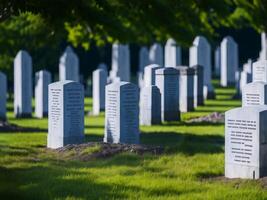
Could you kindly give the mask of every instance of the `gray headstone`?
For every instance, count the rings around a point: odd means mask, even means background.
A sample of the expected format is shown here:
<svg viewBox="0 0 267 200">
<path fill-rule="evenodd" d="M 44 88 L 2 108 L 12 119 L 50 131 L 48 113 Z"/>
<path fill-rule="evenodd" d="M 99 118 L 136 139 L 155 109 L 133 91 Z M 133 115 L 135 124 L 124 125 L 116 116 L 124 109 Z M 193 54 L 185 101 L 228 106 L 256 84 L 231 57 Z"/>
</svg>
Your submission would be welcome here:
<svg viewBox="0 0 267 200">
<path fill-rule="evenodd" d="M 252 106 L 263 105 L 267 105 L 267 83 L 263 82 L 255 82 L 247 84 L 243 87 L 242 100 L 242 106 Z"/>
<path fill-rule="evenodd" d="M 108 70 L 107 65 L 104 63 L 100 63 L 97 68 L 98 69 L 102 69 L 107 72 Z"/>
<path fill-rule="evenodd" d="M 267 105 L 261 106 L 250 106 L 233 109 L 226 112 L 225 117 L 225 176 L 229 178 L 236 178 L 257 179 L 267 175 L 267 161 L 266 157 L 267 151 L 267 128 L 266 124 L 267 116 Z"/>
<path fill-rule="evenodd" d="M 252 80 L 253 82 L 258 81 L 267 82 L 267 60 L 260 60 L 258 61 L 253 63 L 253 67 Z"/>
<path fill-rule="evenodd" d="M 193 42 L 193 46 L 190 49 L 190 55 L 189 64 L 190 68 L 192 66 L 199 65 L 203 66 L 204 80 L 204 98 L 207 99 L 212 99 L 215 97 L 214 90 L 214 89 L 211 82 L 211 48 L 209 43 L 205 37 L 201 36 L 197 36 L 194 40 Z"/>
<path fill-rule="evenodd" d="M 142 47 L 139 51 L 139 68 L 137 74 L 139 88 L 142 88 L 144 85 L 144 70 L 145 66 L 149 65 L 149 52 L 147 48 L 146 47 Z"/>
<path fill-rule="evenodd" d="M 48 86 L 51 82 L 51 73 L 45 70 L 41 70 L 41 71 L 36 72 L 35 77 L 35 116 L 39 118 L 42 118 L 47 116 L 48 114 Z"/>
<path fill-rule="evenodd" d="M 47 142 L 47 147 L 55 149 L 56 148 L 62 147 L 68 144 L 75 144 L 83 142 L 84 138 L 84 90 L 83 85 L 77 82 L 66 80 L 68 81 L 61 81 L 53 83 L 49 85 L 49 121 L 48 119 L 49 126 Z"/>
<path fill-rule="evenodd" d="M 140 124 L 143 125 L 147 125 L 160 124 L 161 122 L 161 97 L 160 92 L 157 86 L 153 85 L 152 85 L 150 86 L 149 86 L 142 88 L 140 98 Z"/>
<path fill-rule="evenodd" d="M 100 113 L 100 111 L 104 111 L 105 109 L 105 87 L 107 83 L 107 73 L 105 70 L 101 69 L 98 69 L 93 72 L 93 114 L 95 115 L 99 115 Z"/>
<path fill-rule="evenodd" d="M 159 43 L 155 43 L 150 47 L 149 54 L 149 58 L 150 64 L 157 64 L 161 66 L 163 66 L 164 62 L 163 64 L 163 51 L 162 47 Z"/>
<path fill-rule="evenodd" d="M 196 108 L 198 106 L 204 105 L 204 99 L 203 88 L 204 80 L 203 67 L 199 65 L 194 66 L 190 67 L 193 68 L 195 72 L 194 77 L 194 108 Z"/>
<path fill-rule="evenodd" d="M 165 45 L 164 57 L 165 65 L 163 66 L 168 67 L 175 67 L 181 65 L 181 48 L 177 45 L 175 40 L 171 38 L 169 39 L 168 39 Z"/>
<path fill-rule="evenodd" d="M 239 63 L 238 56 L 238 46 L 232 37 L 228 36 L 224 38 L 221 43 L 221 77 L 220 84 L 225 87 L 230 85 L 234 85 L 235 83 L 235 72 L 237 71 Z"/>
<path fill-rule="evenodd" d="M 194 81 L 195 69 L 187 67 L 188 66 L 180 66 L 175 68 L 178 70 L 179 70 L 179 95 L 180 111 L 183 112 L 193 111 L 194 109 Z"/>
<path fill-rule="evenodd" d="M 6 118 L 6 110 L 7 94 L 7 78 L 5 74 L 0 71 L 0 119 L 5 120 Z"/>
<path fill-rule="evenodd" d="M 15 117 L 31 117 L 32 113 L 32 61 L 31 57 L 26 51 L 22 50 L 20 51 L 19 51 L 15 58 L 14 63 L 14 111 Z"/>
<path fill-rule="evenodd" d="M 179 98 L 179 72 L 177 69 L 170 67 L 164 67 L 166 68 L 157 69 L 156 72 L 156 85 L 159 89 L 161 94 L 161 117 L 162 121 L 176 121 L 180 120 Z"/>
<path fill-rule="evenodd" d="M 71 80 L 79 82 L 80 81 L 79 72 L 79 61 L 78 56 L 74 53 L 73 49 L 69 46 L 68 46 L 63 54 L 60 59 L 59 68 L 59 80 L 62 81 L 67 80 Z"/>
<path fill-rule="evenodd" d="M 110 77 L 112 83 L 115 80 L 119 78 L 119 80 L 124 81 L 130 81 L 130 53 L 129 46 L 115 43 L 115 44 L 112 45 L 112 66 L 109 77 Z"/>
<path fill-rule="evenodd" d="M 105 131 L 104 142 L 115 143 L 123 143 L 138 144 L 139 142 L 139 91 L 138 87 L 134 84 L 127 82 L 115 82 L 106 86 L 106 102 L 105 106 L 106 110 L 105 115 Z"/>
<path fill-rule="evenodd" d="M 221 59 L 220 55 L 221 57 L 220 53 L 221 54 L 220 50 L 220 46 L 217 46 L 215 52 L 215 57 L 214 61 L 215 67 L 215 76 L 220 77 L 220 73 L 221 67 L 220 68 L 221 63 Z"/>
<path fill-rule="evenodd" d="M 162 68 L 162 67 L 156 64 L 149 64 L 151 65 L 146 66 L 144 70 L 144 86 L 148 86 L 155 85 L 155 71 L 158 69 Z"/>
</svg>

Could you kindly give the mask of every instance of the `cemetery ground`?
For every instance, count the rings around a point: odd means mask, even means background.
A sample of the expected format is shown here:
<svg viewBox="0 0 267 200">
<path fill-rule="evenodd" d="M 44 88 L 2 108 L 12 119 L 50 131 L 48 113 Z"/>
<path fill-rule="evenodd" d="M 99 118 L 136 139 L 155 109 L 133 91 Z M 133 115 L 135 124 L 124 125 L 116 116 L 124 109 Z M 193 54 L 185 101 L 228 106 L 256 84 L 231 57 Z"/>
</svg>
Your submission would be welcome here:
<svg viewBox="0 0 267 200">
<path fill-rule="evenodd" d="M 28 129 L 20 132 L 0 132 L 0 199 L 263 199 L 267 198 L 266 179 L 256 180 L 224 179 L 224 124 L 203 122 L 187 123 L 185 121 L 192 118 L 206 115 L 216 111 L 221 112 L 240 106 L 240 100 L 231 100 L 235 92 L 235 88 L 218 88 L 218 81 L 213 81 L 216 88 L 217 100 L 207 100 L 205 106 L 199 106 L 195 112 L 182 114 L 182 122 L 166 123 L 158 126 L 140 127 L 141 133 L 141 143 L 146 145 L 161 146 L 165 149 L 161 155 L 155 155 L 148 153 L 141 155 L 129 152 L 120 153 L 107 158 L 96 158 L 86 161 L 72 158 L 72 151 L 67 155 L 63 155 L 51 150 L 46 150 L 47 134 L 47 119 L 14 119 L 13 114 L 12 101 L 8 105 L 8 118 L 9 122 Z M 103 138 L 104 128 L 104 113 L 97 117 L 85 115 L 85 126 L 86 142 L 96 141 L 101 142 Z M 87 149 L 83 153 L 91 154 L 100 150 L 97 145 Z M 91 99 L 87 98 L 85 102 L 85 113 L 91 108 Z"/>
</svg>

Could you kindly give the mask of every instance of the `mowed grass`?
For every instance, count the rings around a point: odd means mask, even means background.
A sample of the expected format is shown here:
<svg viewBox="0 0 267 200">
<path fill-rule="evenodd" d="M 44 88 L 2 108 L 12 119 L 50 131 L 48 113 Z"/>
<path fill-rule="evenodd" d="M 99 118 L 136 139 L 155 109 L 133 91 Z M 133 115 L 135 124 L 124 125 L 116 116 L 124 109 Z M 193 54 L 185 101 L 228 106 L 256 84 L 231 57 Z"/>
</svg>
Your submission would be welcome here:
<svg viewBox="0 0 267 200">
<path fill-rule="evenodd" d="M 46 150 L 47 119 L 17 119 L 13 118 L 12 103 L 8 105 L 8 114 L 9 122 L 25 127 L 36 128 L 36 132 L 18 132 L 0 133 L 0 199 L 122 199 L 239 199 L 267 199 L 267 192 L 258 181 L 248 180 L 226 180 L 222 178 L 224 174 L 224 124 L 197 123 L 190 125 L 186 124 L 185 120 L 195 117 L 206 115 L 215 111 L 222 112 L 241 105 L 239 100 L 230 100 L 235 91 L 233 88 L 220 88 L 216 87 L 217 99 L 206 101 L 206 105 L 198 108 L 195 112 L 182 114 L 182 122 L 166 123 L 160 126 L 140 127 L 141 133 L 141 144 L 160 145 L 165 148 L 164 154 L 157 156 L 146 154 L 142 156 L 128 153 L 120 154 L 110 158 L 93 160 L 86 162 L 67 160 L 52 152 Z M 86 141 L 102 141 L 104 130 L 104 113 L 97 117 L 85 115 L 85 127 Z M 85 113 L 91 109 L 92 103 L 91 99 L 86 99 Z M 214 85 L 218 84 L 215 80 Z"/>
</svg>

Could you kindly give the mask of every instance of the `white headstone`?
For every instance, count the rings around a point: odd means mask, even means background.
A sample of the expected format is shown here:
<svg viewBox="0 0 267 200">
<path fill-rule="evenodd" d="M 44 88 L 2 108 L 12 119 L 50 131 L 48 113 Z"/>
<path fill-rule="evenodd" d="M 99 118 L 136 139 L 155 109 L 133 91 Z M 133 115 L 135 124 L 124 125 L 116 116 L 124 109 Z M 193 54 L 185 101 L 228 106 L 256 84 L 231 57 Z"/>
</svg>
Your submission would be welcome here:
<svg viewBox="0 0 267 200">
<path fill-rule="evenodd" d="M 60 81 L 67 80 L 71 80 L 79 82 L 80 81 L 79 72 L 79 61 L 78 56 L 74 53 L 73 49 L 69 46 L 68 46 L 63 54 L 60 59 L 59 68 L 59 79 Z"/>
<path fill-rule="evenodd" d="M 139 91 L 138 87 L 134 84 L 127 82 L 115 82 L 106 86 L 106 102 L 105 106 L 106 110 L 105 117 L 105 131 L 104 142 L 115 143 L 123 143 L 138 144 L 139 142 Z"/>
<path fill-rule="evenodd" d="M 252 80 L 253 82 L 258 81 L 267 82 L 267 60 L 260 60 L 258 61 L 253 63 L 253 67 Z"/>
<path fill-rule="evenodd" d="M 107 73 L 105 70 L 101 69 L 98 69 L 93 72 L 93 114 L 95 115 L 99 115 L 100 113 L 100 111 L 104 111 L 105 109 L 105 87 L 107 83 Z"/>
<path fill-rule="evenodd" d="M 192 66 L 199 65 L 203 66 L 204 74 L 204 95 L 205 99 L 211 99 L 215 98 L 214 88 L 213 87 L 211 81 L 211 48 L 209 43 L 205 37 L 201 36 L 197 36 L 194 40 L 193 42 L 193 46 L 190 49 L 190 55 L 189 64 L 190 68 Z"/>
<path fill-rule="evenodd" d="M 188 66 L 180 66 L 175 68 L 178 70 L 179 70 L 179 95 L 180 111 L 183 112 L 193 111 L 194 109 L 194 81 L 195 69 L 187 67 Z"/>
<path fill-rule="evenodd" d="M 177 45 L 175 40 L 171 38 L 169 39 L 168 39 L 165 45 L 164 57 L 165 65 L 163 66 L 168 67 L 175 67 L 181 65 L 181 48 Z"/>
<path fill-rule="evenodd" d="M 142 88 L 140 98 L 140 124 L 143 125 L 147 125 L 160 124 L 161 122 L 161 95 L 159 90 L 157 86 L 153 85 L 152 85 L 150 86 L 149 86 Z"/>
<path fill-rule="evenodd" d="M 242 100 L 242 106 L 252 106 L 263 105 L 267 105 L 267 83 L 263 82 L 255 82 L 247 84 L 243 87 Z"/>
<path fill-rule="evenodd" d="M 203 71 L 203 67 L 199 65 L 192 66 L 195 72 L 194 77 L 194 108 L 196 108 L 198 106 L 204 105 L 204 99 L 203 88 L 204 80 L 203 82 L 204 76 Z"/>
<path fill-rule="evenodd" d="M 150 64 L 157 64 L 161 66 L 163 66 L 164 62 L 163 64 L 163 51 L 162 47 L 159 43 L 155 43 L 150 47 L 149 54 L 149 58 Z"/>
<path fill-rule="evenodd" d="M 146 66 L 144 70 L 144 86 L 148 86 L 155 85 L 155 71 L 158 69 L 162 68 L 162 67 L 156 64 L 149 64 L 151 65 Z"/>
<path fill-rule="evenodd" d="M 243 88 L 244 86 L 249 83 L 252 82 L 252 60 L 250 59 L 249 58 L 248 62 L 243 65 L 243 69 L 240 75 L 240 90 L 242 94 Z"/>
<path fill-rule="evenodd" d="M 7 79 L 5 74 L 0 71 L 0 119 L 5 120 L 6 118 L 6 110 L 7 94 Z"/>
<path fill-rule="evenodd" d="M 48 114 L 48 86 L 51 82 L 51 73 L 45 70 L 41 70 L 41 71 L 36 72 L 35 77 L 35 116 L 39 118 L 42 118 L 47 116 Z"/>
<path fill-rule="evenodd" d="M 266 34 L 267 33 L 263 32 L 261 34 L 261 47 L 260 56 L 260 60 L 267 60 L 267 43 Z"/>
<path fill-rule="evenodd" d="M 19 51 L 15 58 L 14 63 L 14 113 L 16 117 L 31 117 L 32 111 L 32 61 L 31 57 L 28 53 L 28 52 L 27 52 L 23 50 Z"/>
<path fill-rule="evenodd" d="M 220 50 L 220 46 L 217 46 L 215 52 L 215 57 L 214 61 L 215 67 L 215 76 L 220 77 L 220 73 L 221 67 L 220 68 L 221 63 L 221 59 L 220 55 L 221 57 L 220 53 L 221 54 Z"/>
<path fill-rule="evenodd" d="M 112 82 L 118 78 L 122 81 L 130 81 L 130 52 L 129 47 L 128 45 L 124 45 L 115 43 L 112 46 L 112 67 L 109 76 Z"/>
<path fill-rule="evenodd" d="M 164 67 L 166 68 L 157 69 L 156 72 L 156 85 L 159 89 L 161 94 L 161 117 L 162 121 L 176 121 L 180 120 L 179 98 L 179 72 L 177 69 L 170 67 Z"/>
<path fill-rule="evenodd" d="M 49 126 L 47 142 L 47 147 L 55 149 L 56 148 L 62 147 L 68 144 L 74 144 L 83 142 L 84 138 L 84 90 L 83 85 L 77 82 L 66 80 L 68 81 L 61 81 L 53 83 L 49 85 L 49 115 L 48 113 L 49 121 Z"/>
<path fill-rule="evenodd" d="M 238 69 L 239 62 L 238 57 L 238 46 L 232 37 L 228 36 L 224 38 L 221 43 L 221 77 L 220 84 L 225 87 L 230 85 L 234 85 L 235 83 L 235 73 Z"/>
</svg>

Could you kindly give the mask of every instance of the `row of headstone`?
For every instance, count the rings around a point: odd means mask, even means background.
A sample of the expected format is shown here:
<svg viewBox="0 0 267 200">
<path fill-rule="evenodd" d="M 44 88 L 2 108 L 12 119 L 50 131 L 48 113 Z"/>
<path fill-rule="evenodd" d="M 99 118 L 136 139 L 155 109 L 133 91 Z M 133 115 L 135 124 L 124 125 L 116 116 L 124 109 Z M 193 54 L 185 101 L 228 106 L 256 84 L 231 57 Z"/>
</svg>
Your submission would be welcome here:
<svg viewBox="0 0 267 200">
<path fill-rule="evenodd" d="M 229 178 L 240 178 L 257 179 L 267 175 L 267 163 L 266 159 L 267 151 L 267 127 L 265 122 L 267 118 L 267 60 L 260 60 L 253 63 L 252 72 L 252 82 L 242 86 L 242 107 L 233 109 L 226 112 L 225 117 L 225 176 Z M 252 66 L 244 65 L 243 71 L 250 71 Z"/>
</svg>

